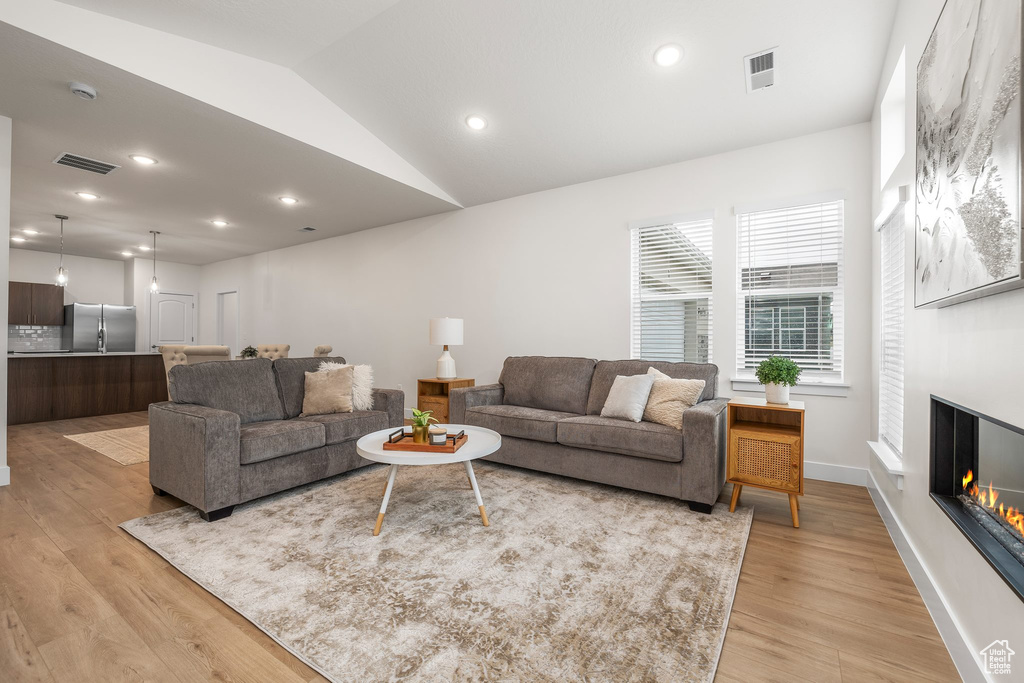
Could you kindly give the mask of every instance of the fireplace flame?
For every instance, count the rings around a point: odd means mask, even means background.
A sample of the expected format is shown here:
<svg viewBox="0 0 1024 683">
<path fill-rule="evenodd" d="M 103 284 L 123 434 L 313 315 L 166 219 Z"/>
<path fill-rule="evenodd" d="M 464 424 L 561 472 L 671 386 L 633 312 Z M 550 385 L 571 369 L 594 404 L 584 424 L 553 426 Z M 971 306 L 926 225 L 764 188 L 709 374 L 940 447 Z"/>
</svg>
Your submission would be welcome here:
<svg viewBox="0 0 1024 683">
<path fill-rule="evenodd" d="M 987 488 L 979 488 L 977 482 L 968 487 L 974 480 L 973 470 L 969 470 L 966 476 L 962 477 L 962 483 L 964 492 L 994 515 L 1004 520 L 1022 536 L 1024 536 L 1024 515 L 1019 508 L 1011 507 L 1005 507 L 1003 503 L 999 503 L 997 508 L 996 503 L 1000 493 L 995 490 L 991 481 Z"/>
</svg>

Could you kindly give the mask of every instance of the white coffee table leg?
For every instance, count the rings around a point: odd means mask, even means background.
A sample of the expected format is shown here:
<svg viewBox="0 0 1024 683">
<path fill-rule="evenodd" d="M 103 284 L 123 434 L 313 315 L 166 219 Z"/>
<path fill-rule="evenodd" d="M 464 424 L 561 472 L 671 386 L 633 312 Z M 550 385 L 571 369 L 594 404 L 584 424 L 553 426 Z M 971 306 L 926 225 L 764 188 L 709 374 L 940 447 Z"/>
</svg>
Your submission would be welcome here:
<svg viewBox="0 0 1024 683">
<path fill-rule="evenodd" d="M 386 510 L 393 487 L 398 468 L 398 464 L 391 464 L 379 514 L 374 528 L 373 535 L 378 536 L 380 531 Z"/>
<path fill-rule="evenodd" d="M 469 480 L 476 498 L 483 525 L 489 527 L 489 523 L 480 492 L 477 483 L 471 461 L 467 460 L 465 462 L 465 466 Z"/>
</svg>

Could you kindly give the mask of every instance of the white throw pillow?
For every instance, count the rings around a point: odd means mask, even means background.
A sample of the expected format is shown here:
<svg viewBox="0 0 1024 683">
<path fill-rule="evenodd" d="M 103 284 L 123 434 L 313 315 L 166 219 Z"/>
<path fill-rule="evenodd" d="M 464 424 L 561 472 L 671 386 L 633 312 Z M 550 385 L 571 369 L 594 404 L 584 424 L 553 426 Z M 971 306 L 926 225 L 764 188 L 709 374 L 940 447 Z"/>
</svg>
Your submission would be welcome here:
<svg viewBox="0 0 1024 683">
<path fill-rule="evenodd" d="M 352 365 L 325 361 L 320 364 L 319 371 L 329 371 L 353 366 L 352 392 L 353 396 L 353 411 L 371 410 L 373 406 L 372 390 L 373 386 L 373 373 L 371 365 Z"/>
<path fill-rule="evenodd" d="M 634 422 L 640 422 L 643 416 L 645 407 L 654 382 L 654 377 L 650 375 L 635 375 L 633 376 L 617 376 L 614 381 L 601 412 L 602 417 L 630 420 Z"/>
<path fill-rule="evenodd" d="M 684 379 L 674 379 L 653 367 L 649 367 L 648 374 L 654 381 L 643 416 L 643 420 L 661 424 L 682 430 L 682 412 L 698 403 L 706 384 L 704 380 Z"/>
</svg>

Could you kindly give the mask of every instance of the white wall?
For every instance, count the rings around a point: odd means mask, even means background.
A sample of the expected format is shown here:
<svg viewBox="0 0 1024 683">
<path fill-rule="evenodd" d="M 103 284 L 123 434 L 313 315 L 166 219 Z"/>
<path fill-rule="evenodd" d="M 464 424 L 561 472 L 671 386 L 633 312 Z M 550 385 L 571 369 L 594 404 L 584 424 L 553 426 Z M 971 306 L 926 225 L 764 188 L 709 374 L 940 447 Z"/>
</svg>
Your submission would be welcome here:
<svg viewBox="0 0 1024 683">
<path fill-rule="evenodd" d="M 885 498 L 947 606 L 975 657 L 979 649 L 996 639 L 1011 638 L 1011 646 L 1021 653 L 1020 627 L 1024 622 L 1024 605 L 928 496 L 929 440 L 929 394 L 934 394 L 1016 425 L 1024 425 L 1024 402 L 1019 395 L 1024 382 L 1024 367 L 1019 360 L 1024 329 L 1024 289 L 940 309 L 913 309 L 914 200 L 907 207 L 906 253 L 904 490 L 899 492 L 882 468 L 872 459 L 870 468 Z M 882 192 L 874 191 L 873 212 L 878 214 L 899 185 L 909 185 L 914 195 L 916 128 L 916 66 L 943 3 L 939 0 L 903 0 L 898 10 L 881 82 L 885 85 L 905 45 L 907 89 L 905 154 Z M 877 106 L 873 126 L 873 189 L 880 186 L 878 149 L 880 117 Z M 878 302 L 878 239 L 873 240 L 873 299 Z M 873 323 L 874 368 L 877 373 L 878 321 Z M 877 404 L 873 405 L 872 420 L 877 434 Z"/>
<path fill-rule="evenodd" d="M 136 351 L 141 352 L 150 351 L 150 293 L 149 288 L 153 274 L 153 259 L 135 258 L 132 262 L 131 284 L 133 292 L 133 303 L 136 307 Z M 165 293 L 190 294 L 196 297 L 195 303 L 197 311 L 201 311 L 203 307 L 199 295 L 200 267 L 196 266 L 157 260 L 156 270 L 160 291 Z M 210 304 L 209 308 L 215 308 L 216 296 L 208 297 Z"/>
<path fill-rule="evenodd" d="M 442 316 L 465 318 L 465 345 L 453 348 L 460 375 L 476 378 L 478 385 L 496 380 L 505 356 L 530 354 L 586 356 L 609 360 L 629 357 L 629 222 L 673 214 L 715 210 L 713 355 L 721 370 L 720 393 L 729 395 L 736 357 L 736 257 L 734 205 L 803 197 L 816 193 L 840 190 L 846 199 L 847 382 L 852 386 L 847 398 L 805 397 L 808 405 L 807 460 L 843 466 L 866 467 L 863 445 L 870 426 L 870 128 L 867 123 L 786 141 L 520 197 L 299 246 L 203 266 L 201 284 L 203 302 L 214 302 L 219 291 L 239 291 L 241 345 L 290 342 L 293 356 L 311 355 L 314 345 L 329 344 L 348 360 L 374 365 L 377 386 L 403 386 L 409 406 L 415 404 L 415 378 L 432 376 L 440 349 L 427 345 L 428 318 Z M 200 312 L 200 343 L 216 343 L 216 308 L 208 304 Z"/>
<path fill-rule="evenodd" d="M 0 116 L 0 234 L 10 235 L 11 195 L 11 163 L 12 123 L 11 119 Z M 6 436 L 7 422 L 7 362 L 0 364 L 0 426 Z M 10 470 L 7 464 L 7 441 L 5 437 L 0 443 L 0 486 L 10 485 Z M 9 240 L 4 240 L 0 250 L 0 267 L 3 271 L 3 282 L 8 282 L 9 266 L 8 255 L 10 251 Z M 0 318 L 8 320 L 8 296 L 3 296 L 0 302 Z M 7 335 L 0 335 L 0 353 L 5 359 L 7 352 Z"/>
<path fill-rule="evenodd" d="M 90 303 L 125 304 L 124 291 L 124 266 L 123 261 L 75 256 L 65 254 L 63 263 L 69 272 L 69 280 L 65 290 L 65 304 L 76 303 Z M 13 248 L 10 252 L 10 270 L 9 277 L 10 281 L 53 284 L 59 259 L 58 254 Z"/>
</svg>

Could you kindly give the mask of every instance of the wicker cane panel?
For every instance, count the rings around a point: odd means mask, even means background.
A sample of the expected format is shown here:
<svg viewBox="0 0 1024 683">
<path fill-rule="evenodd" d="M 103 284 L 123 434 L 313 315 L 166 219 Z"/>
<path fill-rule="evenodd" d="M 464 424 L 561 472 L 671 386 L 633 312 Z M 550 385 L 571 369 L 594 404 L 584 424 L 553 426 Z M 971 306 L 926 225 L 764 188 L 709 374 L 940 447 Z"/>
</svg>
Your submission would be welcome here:
<svg viewBox="0 0 1024 683">
<path fill-rule="evenodd" d="M 794 466 L 798 461 L 797 439 L 774 440 L 757 436 L 735 433 L 732 440 L 733 460 L 729 475 L 732 480 L 782 490 L 799 490 L 800 475 L 798 466 Z"/>
</svg>

